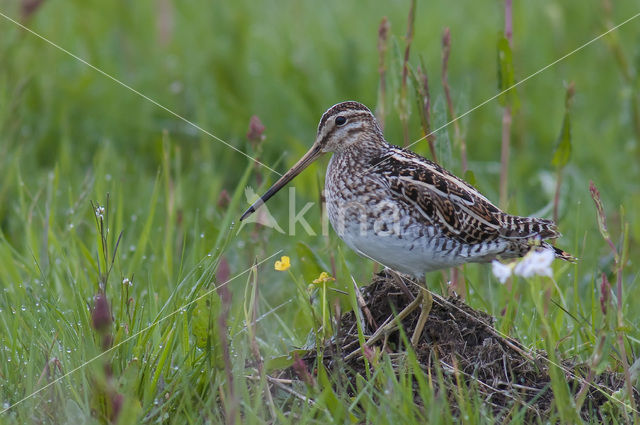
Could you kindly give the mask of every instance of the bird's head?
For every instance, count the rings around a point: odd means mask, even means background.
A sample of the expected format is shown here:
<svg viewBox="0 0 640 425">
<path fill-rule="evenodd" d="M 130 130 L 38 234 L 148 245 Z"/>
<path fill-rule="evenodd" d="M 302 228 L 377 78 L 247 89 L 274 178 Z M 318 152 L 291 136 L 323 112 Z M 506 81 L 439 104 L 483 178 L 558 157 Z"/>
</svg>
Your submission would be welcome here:
<svg viewBox="0 0 640 425">
<path fill-rule="evenodd" d="M 333 106 L 324 113 L 319 124 L 315 141 L 307 153 L 269 189 L 241 217 L 240 221 L 247 217 L 324 153 L 331 152 L 339 154 L 351 148 L 355 148 L 365 152 L 367 148 L 374 149 L 384 143 L 381 130 L 375 117 L 367 107 L 360 103 L 353 101 L 346 101 Z"/>
</svg>

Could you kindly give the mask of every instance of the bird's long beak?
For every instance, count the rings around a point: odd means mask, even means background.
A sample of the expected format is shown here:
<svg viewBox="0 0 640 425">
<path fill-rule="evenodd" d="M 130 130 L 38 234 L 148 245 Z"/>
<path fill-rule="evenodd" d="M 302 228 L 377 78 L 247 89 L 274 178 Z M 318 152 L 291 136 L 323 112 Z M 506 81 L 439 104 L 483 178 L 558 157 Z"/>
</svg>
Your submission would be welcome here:
<svg viewBox="0 0 640 425">
<path fill-rule="evenodd" d="M 240 219 L 242 221 L 254 212 L 264 203 L 269 199 L 307 167 L 323 153 L 318 142 L 316 142 L 304 156 L 288 171 L 252 205 L 244 212 Z"/>
</svg>

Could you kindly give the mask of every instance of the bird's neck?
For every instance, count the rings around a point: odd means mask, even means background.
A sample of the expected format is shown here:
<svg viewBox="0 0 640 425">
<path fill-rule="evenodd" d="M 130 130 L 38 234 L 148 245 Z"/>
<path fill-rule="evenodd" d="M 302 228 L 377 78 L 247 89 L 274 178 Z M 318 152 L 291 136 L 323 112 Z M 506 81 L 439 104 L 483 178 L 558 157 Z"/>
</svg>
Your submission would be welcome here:
<svg viewBox="0 0 640 425">
<path fill-rule="evenodd" d="M 363 134 L 356 136 L 359 139 L 338 151 L 334 152 L 335 159 L 342 163 L 349 164 L 350 168 L 368 167 L 370 162 L 382 156 L 389 150 L 390 146 L 385 140 L 382 134 Z"/>
</svg>

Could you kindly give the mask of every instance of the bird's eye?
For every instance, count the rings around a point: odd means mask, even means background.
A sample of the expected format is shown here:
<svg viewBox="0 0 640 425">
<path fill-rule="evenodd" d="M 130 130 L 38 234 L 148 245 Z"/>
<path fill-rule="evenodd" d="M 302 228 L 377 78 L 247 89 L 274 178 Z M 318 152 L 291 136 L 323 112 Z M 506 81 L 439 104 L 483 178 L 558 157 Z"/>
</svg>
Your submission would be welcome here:
<svg viewBox="0 0 640 425">
<path fill-rule="evenodd" d="M 335 120 L 336 125 L 340 126 L 345 124 L 347 120 L 346 119 L 344 116 L 337 116 Z"/>
</svg>

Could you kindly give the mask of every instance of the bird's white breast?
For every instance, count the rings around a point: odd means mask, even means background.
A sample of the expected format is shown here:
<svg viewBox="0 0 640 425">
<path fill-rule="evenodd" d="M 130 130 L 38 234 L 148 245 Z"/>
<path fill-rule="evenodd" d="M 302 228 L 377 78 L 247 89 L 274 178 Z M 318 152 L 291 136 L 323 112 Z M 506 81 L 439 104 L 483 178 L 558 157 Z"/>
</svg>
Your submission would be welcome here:
<svg viewBox="0 0 640 425">
<path fill-rule="evenodd" d="M 334 155 L 329 163 L 325 185 L 325 194 L 329 219 L 333 228 L 342 240 L 353 250 L 394 270 L 423 279 L 426 272 L 461 264 L 470 261 L 463 255 L 454 256 L 445 254 L 456 242 L 443 236 L 437 227 L 415 222 L 410 213 L 398 201 L 377 195 L 387 192 L 380 183 L 373 180 L 365 180 L 359 187 L 345 182 L 358 176 L 344 175 L 344 171 L 336 161 Z"/>
</svg>

